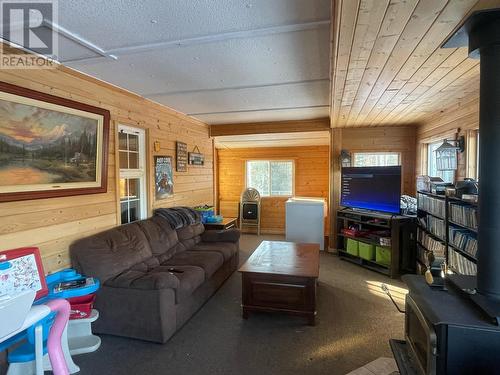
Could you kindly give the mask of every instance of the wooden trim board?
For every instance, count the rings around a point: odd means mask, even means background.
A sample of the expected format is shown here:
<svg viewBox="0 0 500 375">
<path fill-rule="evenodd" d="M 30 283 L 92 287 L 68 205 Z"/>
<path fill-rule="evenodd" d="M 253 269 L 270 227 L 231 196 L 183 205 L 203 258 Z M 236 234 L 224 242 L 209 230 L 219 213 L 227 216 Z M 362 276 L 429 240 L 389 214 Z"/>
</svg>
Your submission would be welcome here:
<svg viewBox="0 0 500 375">
<path fill-rule="evenodd" d="M 329 118 L 320 118 L 322 119 L 285 121 L 271 122 L 247 123 L 231 124 L 210 125 L 210 137 L 224 136 L 258 134 L 283 133 L 321 131 L 329 130 L 330 126 L 330 122 Z"/>
</svg>

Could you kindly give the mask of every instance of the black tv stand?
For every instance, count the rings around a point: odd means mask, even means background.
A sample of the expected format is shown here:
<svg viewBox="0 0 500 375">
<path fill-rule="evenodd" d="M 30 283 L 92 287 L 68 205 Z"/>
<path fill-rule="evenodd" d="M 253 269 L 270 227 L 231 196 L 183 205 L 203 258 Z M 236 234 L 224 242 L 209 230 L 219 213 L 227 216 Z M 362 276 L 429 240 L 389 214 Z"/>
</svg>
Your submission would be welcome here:
<svg viewBox="0 0 500 375">
<path fill-rule="evenodd" d="M 367 209 L 357 208 L 350 208 L 345 210 L 351 210 L 355 212 L 369 213 L 374 212 Z"/>
<path fill-rule="evenodd" d="M 344 208 L 337 211 L 337 249 L 339 257 L 343 259 L 380 273 L 384 274 L 392 278 L 396 278 L 405 273 L 414 273 L 416 262 L 416 221 L 414 217 L 409 216 L 397 215 L 360 209 Z M 374 259 L 365 259 L 347 252 L 347 242 L 349 239 L 357 241 L 361 243 L 382 247 L 390 250 L 391 258 L 390 264 L 383 264 L 379 263 Z M 343 233 L 343 228 L 348 228 L 354 225 L 370 232 L 370 235 L 356 236 Z M 385 244 L 381 244 L 380 239 L 383 237 L 390 238 L 390 245 Z M 387 231 L 387 236 L 378 234 L 383 231 Z"/>
<path fill-rule="evenodd" d="M 389 217 L 398 216 L 395 214 L 387 213 L 385 212 L 375 211 L 367 209 L 359 208 L 344 208 L 343 211 L 349 211 L 359 213 L 364 213 L 368 214 L 372 216 L 383 217 Z"/>
</svg>

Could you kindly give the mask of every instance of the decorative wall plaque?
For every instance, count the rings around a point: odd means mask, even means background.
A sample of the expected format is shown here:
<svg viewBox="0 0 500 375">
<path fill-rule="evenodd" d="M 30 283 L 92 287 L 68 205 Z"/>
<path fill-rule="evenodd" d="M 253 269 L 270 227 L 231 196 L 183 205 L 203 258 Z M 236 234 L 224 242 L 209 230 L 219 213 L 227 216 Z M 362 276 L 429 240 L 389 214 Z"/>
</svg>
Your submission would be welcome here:
<svg viewBox="0 0 500 375">
<path fill-rule="evenodd" d="M 187 144 L 186 143 L 177 141 L 176 144 L 176 171 L 179 172 L 186 172 L 187 170 L 188 156 L 187 148 Z"/>
<path fill-rule="evenodd" d="M 204 164 L 204 154 L 200 153 L 198 146 L 195 146 L 194 150 L 188 154 L 188 161 L 190 165 L 203 166 Z"/>
</svg>

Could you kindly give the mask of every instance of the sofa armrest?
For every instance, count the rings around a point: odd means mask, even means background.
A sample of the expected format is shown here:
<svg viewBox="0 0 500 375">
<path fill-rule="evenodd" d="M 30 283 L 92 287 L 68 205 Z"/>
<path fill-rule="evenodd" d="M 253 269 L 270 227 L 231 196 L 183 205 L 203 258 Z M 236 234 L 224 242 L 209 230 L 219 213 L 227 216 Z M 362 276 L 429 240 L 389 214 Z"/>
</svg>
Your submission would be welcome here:
<svg viewBox="0 0 500 375">
<path fill-rule="evenodd" d="M 226 230 L 208 230 L 204 232 L 201 236 L 202 242 L 231 242 L 235 243 L 239 241 L 240 235 L 240 230 L 233 228 Z"/>
<path fill-rule="evenodd" d="M 130 270 L 119 275 L 114 278 L 107 280 L 105 284 L 107 286 L 115 288 L 124 288 L 140 290 L 151 290 L 170 289 L 168 288 L 176 289 L 179 285 L 179 279 L 169 272 L 151 272 L 145 273 L 143 272 Z"/>
<path fill-rule="evenodd" d="M 95 307 L 99 312 L 99 319 L 92 324 L 92 331 L 96 333 L 116 335 L 163 343 L 167 341 L 174 333 L 177 327 L 175 301 L 175 291 L 171 289 L 145 290 L 126 288 L 115 288 L 104 285 L 97 293 Z"/>
</svg>

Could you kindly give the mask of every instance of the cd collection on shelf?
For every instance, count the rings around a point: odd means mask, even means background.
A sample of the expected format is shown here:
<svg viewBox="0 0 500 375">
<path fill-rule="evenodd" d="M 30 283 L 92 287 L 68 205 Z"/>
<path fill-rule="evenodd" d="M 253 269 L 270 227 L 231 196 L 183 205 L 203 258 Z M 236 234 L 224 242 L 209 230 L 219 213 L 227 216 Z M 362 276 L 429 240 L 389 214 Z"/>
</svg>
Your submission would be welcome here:
<svg viewBox="0 0 500 375">
<path fill-rule="evenodd" d="M 418 228 L 417 233 L 418 242 L 427 250 L 433 252 L 435 257 L 445 257 L 446 247 L 444 243 L 433 238 L 427 233 L 423 229 Z"/>
<path fill-rule="evenodd" d="M 437 198 L 431 197 L 427 195 L 419 193 L 418 196 L 418 208 L 421 210 L 444 219 L 445 217 L 445 211 L 446 207 L 445 200 Z"/>
<path fill-rule="evenodd" d="M 475 263 L 469 260 L 456 251 L 452 248 L 448 246 L 448 264 L 452 271 L 457 272 L 464 275 L 469 275 L 473 276 L 477 274 L 477 267 Z"/>
<path fill-rule="evenodd" d="M 459 204 L 451 203 L 449 213 L 451 223 L 452 222 L 472 229 L 477 231 L 478 226 L 477 215 L 477 211 L 475 207 L 463 205 Z"/>
<path fill-rule="evenodd" d="M 418 191 L 418 227 L 417 238 L 419 245 L 417 255 L 420 263 L 426 265 L 428 261 L 428 252 L 433 252 L 437 262 L 446 261 L 451 271 L 466 275 L 475 275 L 477 268 L 476 264 L 478 251 L 477 231 L 478 227 L 477 205 L 455 197 L 441 196 L 427 192 Z"/>
<path fill-rule="evenodd" d="M 445 221 L 432 216 L 427 216 L 419 218 L 419 222 L 421 227 L 440 239 L 440 240 L 445 241 L 446 229 Z"/>
<path fill-rule="evenodd" d="M 449 227 L 449 242 L 456 247 L 461 250 L 473 257 L 476 258 L 478 247 L 478 243 L 477 239 L 473 233 L 465 229 L 464 229 L 451 225 Z"/>
</svg>

